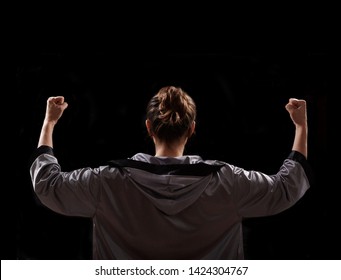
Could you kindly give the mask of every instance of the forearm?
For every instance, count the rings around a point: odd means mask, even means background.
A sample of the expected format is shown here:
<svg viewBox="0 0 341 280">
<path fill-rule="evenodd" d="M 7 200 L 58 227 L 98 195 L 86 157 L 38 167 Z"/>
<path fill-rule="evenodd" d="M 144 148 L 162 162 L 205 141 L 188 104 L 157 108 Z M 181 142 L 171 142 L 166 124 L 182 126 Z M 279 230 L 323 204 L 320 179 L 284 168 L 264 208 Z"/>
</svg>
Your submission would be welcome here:
<svg viewBox="0 0 341 280">
<path fill-rule="evenodd" d="M 307 124 L 304 125 L 296 126 L 295 134 L 294 139 L 292 150 L 297 151 L 304 155 L 307 159 L 308 151 L 308 146 L 307 142 L 308 132 Z"/>
<path fill-rule="evenodd" d="M 64 97 L 62 96 L 59 96 L 55 97 L 49 97 L 47 101 L 47 104 L 45 116 L 40 135 L 38 143 L 38 148 L 41 146 L 48 146 L 52 148 L 53 148 L 53 140 L 52 138 L 54 127 L 62 115 L 64 110 L 68 107 L 68 103 L 64 101 Z"/>
<path fill-rule="evenodd" d="M 55 124 L 55 122 L 52 122 L 44 121 L 41 131 L 38 144 L 38 148 L 43 145 L 48 146 L 53 148 L 53 132 Z"/>
</svg>

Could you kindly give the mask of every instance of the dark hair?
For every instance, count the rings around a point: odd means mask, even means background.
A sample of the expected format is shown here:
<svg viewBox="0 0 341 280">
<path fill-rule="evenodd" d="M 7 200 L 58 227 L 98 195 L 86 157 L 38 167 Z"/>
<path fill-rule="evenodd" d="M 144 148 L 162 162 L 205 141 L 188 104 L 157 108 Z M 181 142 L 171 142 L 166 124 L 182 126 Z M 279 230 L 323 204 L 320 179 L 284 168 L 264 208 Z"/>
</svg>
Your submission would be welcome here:
<svg viewBox="0 0 341 280">
<path fill-rule="evenodd" d="M 152 97 L 147 106 L 147 110 L 146 115 L 151 123 L 151 133 L 158 137 L 161 140 L 171 142 L 183 136 L 188 132 L 196 118 L 196 106 L 192 98 L 183 90 L 179 87 L 171 86 L 167 86 L 161 88 L 156 95 Z"/>
</svg>

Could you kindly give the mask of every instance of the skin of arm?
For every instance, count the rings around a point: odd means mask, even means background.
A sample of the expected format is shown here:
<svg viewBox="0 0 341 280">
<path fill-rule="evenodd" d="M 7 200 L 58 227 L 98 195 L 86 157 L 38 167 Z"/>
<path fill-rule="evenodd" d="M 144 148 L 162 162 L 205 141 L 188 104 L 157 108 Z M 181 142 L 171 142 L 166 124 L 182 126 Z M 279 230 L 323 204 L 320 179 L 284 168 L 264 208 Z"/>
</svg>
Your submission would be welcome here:
<svg viewBox="0 0 341 280">
<path fill-rule="evenodd" d="M 308 132 L 307 118 L 306 107 L 306 101 L 302 99 L 290 98 L 288 102 L 285 107 L 289 113 L 292 120 L 295 126 L 295 134 L 293 143 L 292 150 L 297 151 L 304 155 L 307 159 L 308 153 L 308 146 L 307 142 Z"/>
<path fill-rule="evenodd" d="M 53 133 L 54 127 L 57 123 L 59 119 L 62 115 L 64 111 L 68 106 L 68 103 L 64 101 L 64 97 L 62 96 L 58 96 L 54 97 L 49 97 L 47 101 L 46 111 L 45 116 L 42 127 L 38 143 L 38 148 L 41 146 L 45 145 L 53 148 Z"/>
</svg>

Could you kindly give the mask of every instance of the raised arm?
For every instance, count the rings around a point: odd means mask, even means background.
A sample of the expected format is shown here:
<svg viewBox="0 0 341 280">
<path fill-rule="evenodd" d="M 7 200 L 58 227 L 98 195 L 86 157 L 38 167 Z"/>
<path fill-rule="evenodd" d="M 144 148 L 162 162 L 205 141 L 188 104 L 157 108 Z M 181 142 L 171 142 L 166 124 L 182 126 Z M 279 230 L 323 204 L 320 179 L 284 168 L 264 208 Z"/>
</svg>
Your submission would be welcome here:
<svg viewBox="0 0 341 280">
<path fill-rule="evenodd" d="M 306 107 L 306 101 L 302 99 L 290 98 L 288 102 L 285 107 L 289 113 L 292 120 L 295 126 L 295 135 L 293 143 L 292 150 L 299 152 L 307 158 L 308 154 L 308 146 L 307 142 L 308 132 L 307 118 Z"/>
<path fill-rule="evenodd" d="M 53 140 L 52 136 L 54 128 L 59 119 L 62 115 L 64 111 L 68 106 L 68 103 L 64 101 L 64 97 L 62 96 L 57 96 L 55 97 L 49 97 L 47 101 L 46 111 L 45 116 L 42 127 L 38 144 L 38 148 L 41 146 L 45 145 L 50 147 L 53 148 Z"/>
</svg>

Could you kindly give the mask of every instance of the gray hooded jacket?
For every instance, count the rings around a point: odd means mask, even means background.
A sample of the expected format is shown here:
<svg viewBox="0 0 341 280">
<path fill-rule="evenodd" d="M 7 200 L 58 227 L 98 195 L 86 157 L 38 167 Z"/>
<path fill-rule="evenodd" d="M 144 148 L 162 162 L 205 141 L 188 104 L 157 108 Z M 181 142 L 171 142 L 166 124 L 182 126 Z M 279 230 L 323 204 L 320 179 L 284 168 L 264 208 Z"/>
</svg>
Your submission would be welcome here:
<svg viewBox="0 0 341 280">
<path fill-rule="evenodd" d="M 85 168 L 63 173 L 52 148 L 43 145 L 34 153 L 30 173 L 34 190 L 41 202 L 54 211 L 63 215 L 88 217 L 93 219 L 93 259 L 244 259 L 243 246 L 242 221 L 243 217 L 256 217 L 274 215 L 291 207 L 302 197 L 310 186 L 306 167 L 307 163 L 304 157 L 298 152 L 292 152 L 280 167 L 277 174 L 269 175 L 255 171 L 248 171 L 224 162 L 204 160 L 199 156 L 184 156 L 175 158 L 155 157 L 147 154 L 139 153 L 129 159 L 111 162 L 97 168 Z"/>
</svg>

